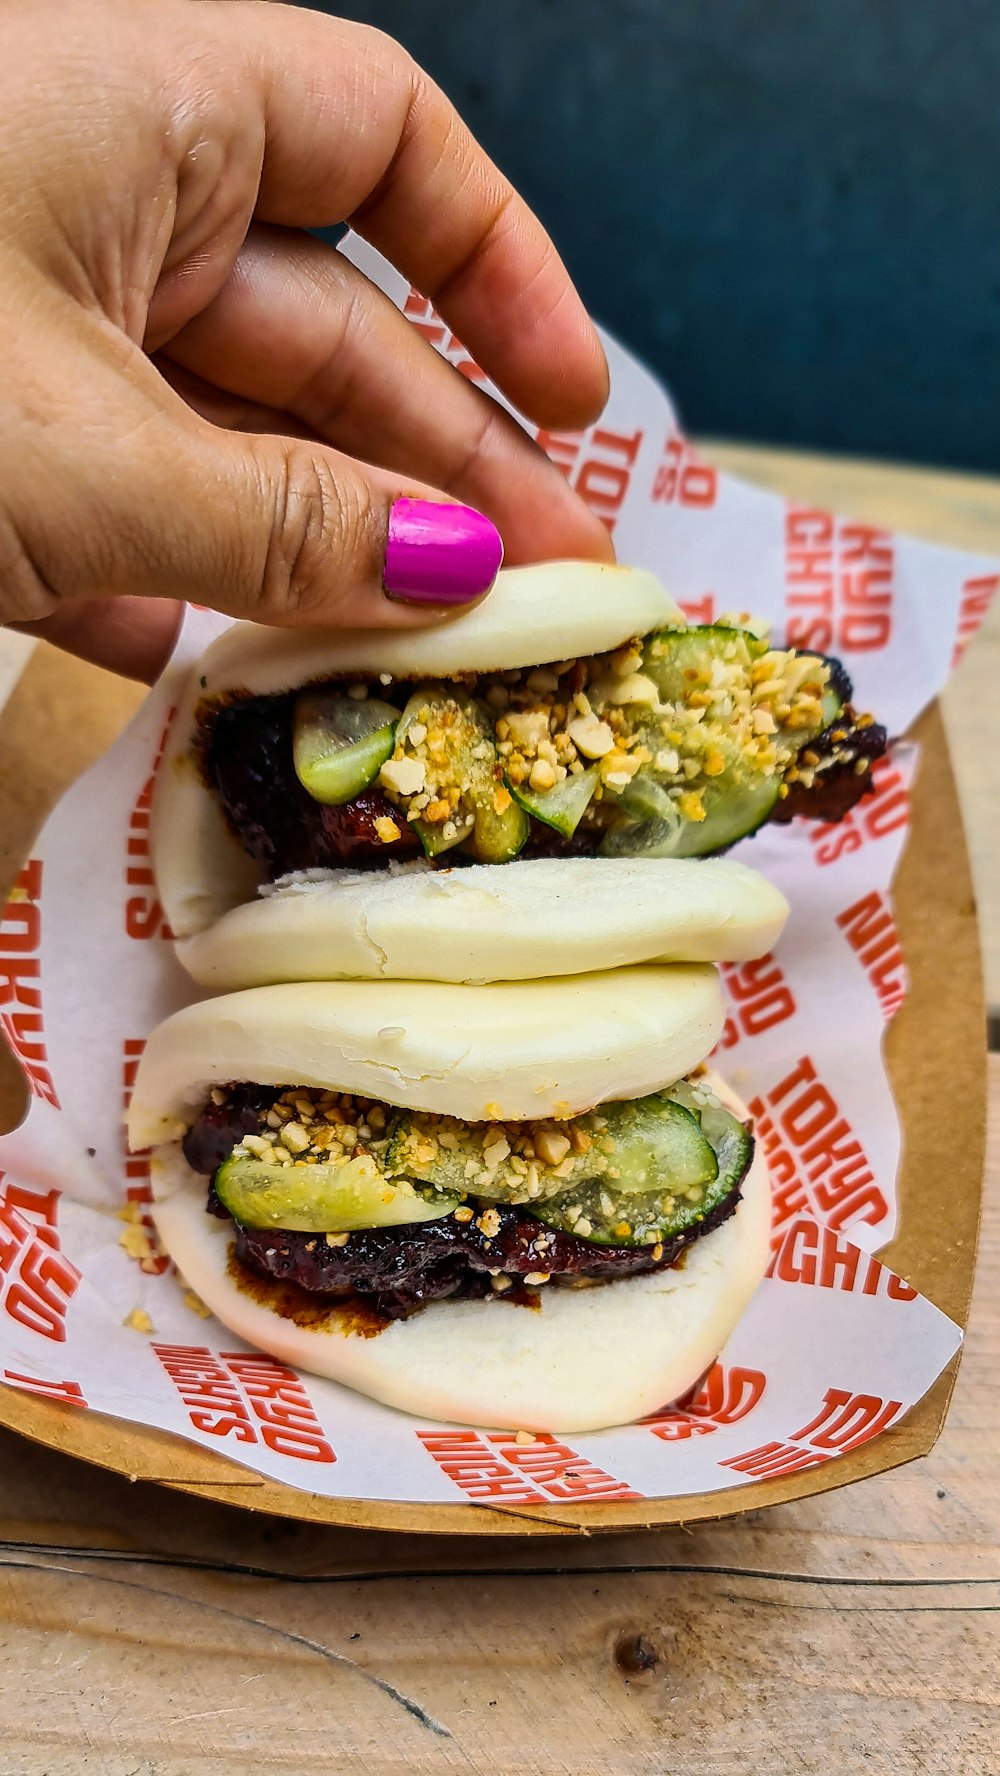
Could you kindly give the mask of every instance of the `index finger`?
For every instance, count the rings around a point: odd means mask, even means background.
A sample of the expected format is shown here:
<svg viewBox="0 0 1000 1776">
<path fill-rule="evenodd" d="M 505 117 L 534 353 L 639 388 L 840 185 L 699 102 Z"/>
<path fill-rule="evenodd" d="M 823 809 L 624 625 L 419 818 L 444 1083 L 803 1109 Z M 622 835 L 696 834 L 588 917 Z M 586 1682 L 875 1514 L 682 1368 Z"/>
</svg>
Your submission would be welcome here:
<svg viewBox="0 0 1000 1776">
<path fill-rule="evenodd" d="M 215 10 L 215 23 L 257 86 L 264 108 L 266 141 L 256 214 L 264 221 L 310 228 L 347 220 L 437 306 L 444 319 L 516 407 L 540 425 L 575 428 L 595 419 L 608 397 L 608 369 L 596 331 L 545 229 L 477 143 L 444 94 L 393 39 L 366 27 L 287 6 L 240 0 Z"/>
</svg>

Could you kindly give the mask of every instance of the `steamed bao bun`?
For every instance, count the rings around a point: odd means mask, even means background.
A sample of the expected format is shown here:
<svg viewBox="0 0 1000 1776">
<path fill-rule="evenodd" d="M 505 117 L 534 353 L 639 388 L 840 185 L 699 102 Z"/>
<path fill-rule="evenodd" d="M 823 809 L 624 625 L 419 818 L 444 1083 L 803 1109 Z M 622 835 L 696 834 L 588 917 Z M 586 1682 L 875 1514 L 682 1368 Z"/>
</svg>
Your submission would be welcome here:
<svg viewBox="0 0 1000 1776">
<path fill-rule="evenodd" d="M 476 988 L 425 982 L 307 982 L 251 989 L 197 1002 L 173 1014 L 150 1034 L 139 1067 L 128 1114 L 128 1141 L 136 1151 L 171 1139 L 199 1113 L 212 1087 L 237 1082 L 329 1088 L 470 1121 L 534 1120 L 575 1115 L 609 1100 L 641 1097 L 679 1081 L 705 1058 L 722 1033 L 724 1010 L 717 969 L 707 965 L 636 968 L 525 983 L 502 983 Z"/>
<path fill-rule="evenodd" d="M 228 1329 L 274 1356 L 414 1414 L 464 1423 L 571 1433 L 629 1422 L 674 1399 L 692 1385 L 717 1356 L 765 1272 L 771 1200 L 765 1162 L 759 1150 L 743 1184 L 743 1198 L 730 1220 L 693 1242 L 682 1266 L 587 1288 L 543 1287 L 533 1312 L 499 1299 L 438 1302 L 372 1336 L 361 1336 L 332 1303 L 327 1319 L 311 1314 L 307 1326 L 280 1313 L 281 1287 L 259 1282 L 244 1290 L 229 1266 L 232 1226 L 205 1213 L 205 1179 L 187 1168 L 178 1139 L 214 1084 L 240 1080 L 349 1090 L 394 1104 L 450 1113 L 471 1121 L 565 1116 L 614 1098 L 637 1097 L 675 1083 L 704 1059 L 721 1033 L 723 1010 L 717 974 L 711 967 L 636 968 L 566 979 L 473 988 L 423 983 L 312 983 L 250 990 L 187 1007 L 152 1033 L 140 1066 L 128 1120 L 132 1146 L 153 1145 L 154 1216 L 161 1239 L 187 1282 Z M 712 1074 L 708 1081 L 735 1115 L 747 1113 Z"/>
<path fill-rule="evenodd" d="M 652 575 L 642 570 L 566 561 L 501 572 L 488 599 L 460 618 L 415 631 L 279 631 L 238 623 L 217 639 L 192 671 L 169 738 L 153 803 L 152 843 L 159 895 L 183 964 L 198 982 L 215 990 L 299 979 L 417 979 L 474 982 L 565 974 L 657 961 L 741 961 L 767 953 L 782 930 L 788 909 L 782 895 L 754 872 L 728 860 L 540 859 L 434 870 L 417 864 L 377 871 L 311 871 L 261 895 L 260 879 L 202 778 L 196 749 L 198 706 L 236 691 L 257 695 L 288 691 L 335 673 L 429 677 L 510 668 L 611 651 L 635 635 L 684 623 L 684 616 Z"/>
<path fill-rule="evenodd" d="M 744 961 L 768 953 L 783 929 L 789 907 L 781 893 L 754 870 L 726 860 L 540 859 L 435 870 L 419 863 L 381 873 L 346 870 L 304 873 L 223 914 L 209 929 L 176 944 L 178 957 L 196 982 L 215 991 L 305 979 L 404 979 L 475 983 L 597 971 L 646 962 Z"/>
</svg>

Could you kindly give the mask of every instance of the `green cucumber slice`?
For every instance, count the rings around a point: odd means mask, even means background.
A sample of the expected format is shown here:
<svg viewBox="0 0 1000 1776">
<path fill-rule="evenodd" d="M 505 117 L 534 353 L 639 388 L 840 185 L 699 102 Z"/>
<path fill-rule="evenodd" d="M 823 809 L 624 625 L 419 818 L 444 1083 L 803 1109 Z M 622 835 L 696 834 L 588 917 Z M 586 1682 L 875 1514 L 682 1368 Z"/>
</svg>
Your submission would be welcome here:
<svg viewBox="0 0 1000 1776">
<path fill-rule="evenodd" d="M 514 1125 L 463 1123 L 451 1118 L 426 1118 L 411 1112 L 400 1112 L 391 1125 L 383 1165 L 388 1177 L 403 1175 L 439 1190 L 457 1191 L 488 1200 L 521 1203 L 565 1194 L 575 1181 L 607 1180 L 613 1190 L 643 1192 L 667 1174 L 684 1189 L 708 1183 L 717 1173 L 715 1154 L 691 1112 L 662 1093 L 644 1099 L 603 1105 L 600 1109 L 569 1121 L 543 1125 L 552 1135 L 569 1134 L 574 1127 L 586 1137 L 585 1151 L 570 1150 L 555 1164 L 546 1163 L 536 1156 L 529 1167 L 511 1147 L 517 1132 Z M 523 1130 L 529 1137 L 539 1132 L 529 1125 Z"/>
<path fill-rule="evenodd" d="M 527 814 L 536 818 L 566 837 L 573 835 L 597 788 L 600 780 L 598 767 L 594 766 L 576 775 L 568 774 L 566 778 L 547 791 L 534 791 L 527 785 L 516 787 L 505 779 L 511 796 Z"/>
<path fill-rule="evenodd" d="M 685 1081 L 666 1094 L 667 1099 L 686 1109 L 713 1151 L 715 1175 L 700 1183 L 682 1185 L 680 1176 L 664 1170 L 658 1174 L 654 1187 L 631 1191 L 619 1183 L 613 1186 L 596 1180 L 571 1188 L 559 1198 L 533 1206 L 534 1215 L 549 1226 L 600 1245 L 643 1246 L 665 1243 L 703 1220 L 736 1188 L 746 1171 L 753 1152 L 753 1140 L 748 1130 L 719 1104 L 702 1105 Z"/>
<path fill-rule="evenodd" d="M 684 817 L 674 803 L 672 815 L 653 815 L 638 819 L 626 819 L 607 830 L 599 848 L 599 855 L 608 857 L 685 858 L 709 854 L 728 847 L 757 829 L 767 819 L 779 797 L 781 779 L 777 774 L 750 779 L 728 771 L 718 778 L 698 781 L 706 816 L 700 823 Z M 634 791 L 638 783 L 638 777 L 630 788 Z"/>
<path fill-rule="evenodd" d="M 640 770 L 620 796 L 620 805 L 632 821 L 656 819 L 675 825 L 681 818 L 675 800 L 671 799 L 665 783 L 648 771 Z"/>
<path fill-rule="evenodd" d="M 499 813 L 494 802 L 501 784 L 494 735 L 494 717 L 487 706 L 460 692 L 427 685 L 417 690 L 407 704 L 396 732 L 396 745 L 403 744 L 416 722 L 430 730 L 438 727 L 447 734 L 447 749 L 455 779 L 463 786 L 452 822 L 430 822 L 417 816 L 411 820 L 427 856 L 435 857 L 457 845 L 463 845 L 480 863 L 507 862 L 518 854 L 528 838 L 531 824 L 525 811 L 513 801 Z M 452 831 L 446 838 L 443 829 L 450 824 Z"/>
<path fill-rule="evenodd" d="M 391 756 L 399 711 L 378 699 L 368 698 L 358 700 L 333 691 L 307 691 L 297 699 L 293 719 L 293 757 L 296 776 L 313 799 L 328 805 L 342 805 L 351 801 L 376 779 L 383 763 Z"/>
<path fill-rule="evenodd" d="M 443 828 L 450 823 L 433 823 L 417 819 L 411 819 L 410 823 L 417 832 L 425 856 L 431 859 L 435 858 L 460 845 L 469 837 L 469 829 L 452 822 L 452 832 L 446 836 Z"/>
<path fill-rule="evenodd" d="M 832 725 L 843 709 L 842 699 L 832 685 L 828 683 L 823 692 L 821 702 L 822 723 L 820 731 Z"/>
<path fill-rule="evenodd" d="M 492 799 L 498 785 L 498 779 L 491 779 L 482 800 L 477 804 L 472 838 L 467 843 L 467 848 L 475 859 L 482 863 L 503 863 L 513 860 L 524 847 L 530 832 L 530 820 L 524 809 L 512 799 L 510 805 L 500 814 L 494 808 Z"/>
<path fill-rule="evenodd" d="M 401 1225 L 442 1218 L 453 1211 L 461 1198 L 420 1192 L 406 1179 L 386 1179 L 373 1156 L 365 1154 L 340 1162 L 281 1166 L 255 1160 L 232 1155 L 215 1173 L 216 1195 L 235 1220 L 245 1226 L 309 1232 L 348 1232 L 368 1228 Z"/>
<path fill-rule="evenodd" d="M 682 1081 L 670 1089 L 669 1097 L 687 1109 L 697 1117 L 703 1133 L 712 1146 L 717 1158 L 719 1182 L 726 1182 L 728 1190 L 734 1188 L 746 1172 L 753 1154 L 753 1137 L 748 1127 L 716 1101 L 705 1104 L 697 1099 L 688 1081 Z"/>
<path fill-rule="evenodd" d="M 647 637 L 643 649 L 641 671 L 653 680 L 664 702 L 678 703 L 696 682 L 689 674 L 707 680 L 714 658 L 725 658 L 748 670 L 754 660 L 767 651 L 768 645 L 747 631 L 723 625 L 703 625 L 674 630 L 663 630 Z"/>
</svg>

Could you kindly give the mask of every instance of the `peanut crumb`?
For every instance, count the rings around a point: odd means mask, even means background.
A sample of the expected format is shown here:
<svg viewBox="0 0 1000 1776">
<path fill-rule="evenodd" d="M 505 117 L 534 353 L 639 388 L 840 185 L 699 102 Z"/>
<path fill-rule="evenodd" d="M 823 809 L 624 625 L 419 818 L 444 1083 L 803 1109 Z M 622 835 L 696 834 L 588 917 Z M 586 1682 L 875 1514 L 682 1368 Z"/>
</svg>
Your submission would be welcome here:
<svg viewBox="0 0 1000 1776">
<path fill-rule="evenodd" d="M 118 1242 L 129 1257 L 138 1260 L 148 1260 L 156 1255 L 147 1229 L 139 1223 L 124 1228 Z"/>
</svg>

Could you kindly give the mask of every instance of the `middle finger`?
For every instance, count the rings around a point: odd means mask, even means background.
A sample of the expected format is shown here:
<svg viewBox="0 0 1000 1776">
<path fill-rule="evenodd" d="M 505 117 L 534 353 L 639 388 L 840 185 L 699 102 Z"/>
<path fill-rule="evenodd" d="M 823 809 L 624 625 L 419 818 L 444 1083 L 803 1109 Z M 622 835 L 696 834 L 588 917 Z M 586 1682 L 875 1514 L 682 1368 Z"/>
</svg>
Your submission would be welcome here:
<svg viewBox="0 0 1000 1776">
<path fill-rule="evenodd" d="M 243 400 L 289 412 L 314 435 L 374 465 L 428 482 L 489 515 L 502 532 L 508 563 L 564 556 L 612 559 L 609 534 L 568 485 L 563 476 L 503 408 L 451 367 L 369 280 L 336 251 L 302 233 L 259 226 L 252 229 L 225 286 L 213 302 L 164 348 L 164 355 Z"/>
</svg>

